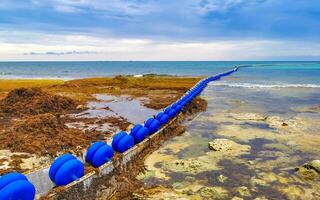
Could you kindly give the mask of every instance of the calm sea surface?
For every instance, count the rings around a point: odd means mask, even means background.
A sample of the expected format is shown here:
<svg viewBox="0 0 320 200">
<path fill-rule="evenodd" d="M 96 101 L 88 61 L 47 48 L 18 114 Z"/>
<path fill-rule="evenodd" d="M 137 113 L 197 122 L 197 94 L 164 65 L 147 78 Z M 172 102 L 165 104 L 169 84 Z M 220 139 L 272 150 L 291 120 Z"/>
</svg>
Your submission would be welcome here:
<svg viewBox="0 0 320 200">
<path fill-rule="evenodd" d="M 196 76 L 207 76 L 216 74 L 240 65 L 247 65 L 251 67 L 243 68 L 233 76 L 232 83 L 228 80 L 219 82 L 220 85 L 228 84 L 233 87 L 320 87 L 320 62 L 265 62 L 261 61 L 257 62 L 248 61 L 248 62 L 243 61 L 239 62 L 235 61 L 231 62 L 216 61 L 200 62 L 140 62 L 125 62 L 108 61 L 104 62 L 0 62 L 0 79 L 36 78 L 71 79 L 90 77 L 112 76 L 121 74 L 124 75 L 131 75 L 148 74 L 152 73 L 157 74 Z"/>
</svg>

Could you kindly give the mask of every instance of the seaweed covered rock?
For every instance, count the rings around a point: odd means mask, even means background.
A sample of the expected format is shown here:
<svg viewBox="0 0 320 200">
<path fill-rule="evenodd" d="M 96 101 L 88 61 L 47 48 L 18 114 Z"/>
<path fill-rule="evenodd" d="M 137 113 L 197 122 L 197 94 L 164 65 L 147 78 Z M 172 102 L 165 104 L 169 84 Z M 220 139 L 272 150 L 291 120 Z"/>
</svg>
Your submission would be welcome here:
<svg viewBox="0 0 320 200">
<path fill-rule="evenodd" d="M 295 169 L 302 178 L 306 180 L 314 180 L 319 178 L 320 172 L 320 160 L 313 160 L 313 161 L 306 163 L 303 166 L 295 168 Z"/>
<path fill-rule="evenodd" d="M 69 98 L 57 95 L 52 95 L 43 91 L 39 88 L 19 88 L 11 91 L 0 103 L 0 111 L 4 113 L 18 115 L 33 115 L 45 113 L 62 113 L 67 111 L 76 110 L 77 105 L 75 101 Z"/>
<path fill-rule="evenodd" d="M 305 164 L 304 163 L 304 167 L 308 169 L 313 169 L 319 173 L 320 173 L 320 160 L 314 160 L 310 162 Z"/>
<path fill-rule="evenodd" d="M 57 153 L 66 150 L 75 150 L 77 147 L 90 145 L 91 141 L 96 140 L 99 136 L 99 132 L 92 131 L 88 132 L 84 132 L 74 129 L 70 129 L 65 126 L 63 121 L 58 115 L 54 115 L 49 113 L 32 116 L 28 116 L 16 122 L 11 129 L 7 130 L 0 135 L 0 149 L 7 149 L 13 152 L 23 152 L 35 154 L 40 155 L 49 155 L 53 156 Z"/>
<path fill-rule="evenodd" d="M 209 149 L 213 151 L 225 151 L 238 150 L 236 149 L 241 150 L 239 149 L 246 151 L 250 150 L 250 146 L 246 145 L 242 145 L 235 142 L 231 140 L 223 138 L 217 138 L 219 139 L 214 139 L 214 140 L 209 142 L 208 145 Z"/>
<path fill-rule="evenodd" d="M 215 200 L 224 199 L 228 199 L 228 191 L 221 187 L 203 187 L 200 191 L 200 196 L 204 199 L 217 199 Z"/>
</svg>

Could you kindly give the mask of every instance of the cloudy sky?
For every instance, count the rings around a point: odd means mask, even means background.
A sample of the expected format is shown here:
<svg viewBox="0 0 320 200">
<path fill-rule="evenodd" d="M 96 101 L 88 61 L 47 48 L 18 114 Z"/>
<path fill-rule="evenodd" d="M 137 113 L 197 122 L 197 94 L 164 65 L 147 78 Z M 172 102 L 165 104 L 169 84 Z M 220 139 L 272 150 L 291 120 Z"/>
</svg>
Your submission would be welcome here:
<svg viewBox="0 0 320 200">
<path fill-rule="evenodd" d="M 0 0 L 0 60 L 161 60 L 320 60 L 320 0 Z"/>
</svg>

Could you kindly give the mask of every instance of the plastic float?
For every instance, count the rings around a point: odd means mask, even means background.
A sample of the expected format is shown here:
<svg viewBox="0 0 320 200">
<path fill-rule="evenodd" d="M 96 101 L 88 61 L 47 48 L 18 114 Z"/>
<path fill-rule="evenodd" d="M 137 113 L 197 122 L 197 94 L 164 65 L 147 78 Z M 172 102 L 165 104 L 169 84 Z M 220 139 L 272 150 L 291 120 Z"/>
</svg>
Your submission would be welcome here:
<svg viewBox="0 0 320 200">
<path fill-rule="evenodd" d="M 49 176 L 52 181 L 58 186 L 61 186 L 66 185 L 81 178 L 84 174 L 84 164 L 71 154 L 68 153 L 63 155 L 59 157 L 55 160 L 54 161 L 49 170 Z"/>
<path fill-rule="evenodd" d="M 96 168 L 99 167 L 107 162 L 111 161 L 112 158 L 114 154 L 114 150 L 109 145 L 104 142 L 100 141 L 98 141 L 91 145 L 88 150 L 86 156 L 86 161 Z"/>
<path fill-rule="evenodd" d="M 175 103 L 173 103 L 171 107 L 173 109 L 175 109 L 176 113 L 178 113 L 182 110 L 182 106 L 178 104 L 180 103 L 177 102 Z"/>
<path fill-rule="evenodd" d="M 176 110 L 171 107 L 169 107 L 165 109 L 164 112 L 166 114 L 170 117 L 168 118 L 172 118 L 176 116 L 177 112 Z"/>
<path fill-rule="evenodd" d="M 149 118 L 144 125 L 144 127 L 148 128 L 149 132 L 150 135 L 158 131 L 160 127 L 161 126 L 159 121 L 157 119 L 153 118 Z"/>
<path fill-rule="evenodd" d="M 121 131 L 113 137 L 112 144 L 113 149 L 120 153 L 122 153 L 126 151 L 134 146 L 134 138 L 130 135 L 128 135 L 125 131 Z"/>
<path fill-rule="evenodd" d="M 144 127 L 149 127 L 153 121 L 155 119 L 151 117 L 152 118 L 149 118 L 146 122 L 145 120 Z"/>
<path fill-rule="evenodd" d="M 136 124 L 132 129 L 131 127 L 130 134 L 133 138 L 134 137 L 136 133 L 137 133 L 139 129 L 143 127 L 141 124 Z"/>
<path fill-rule="evenodd" d="M 160 123 L 160 125 L 164 125 L 165 124 L 169 121 L 169 117 L 166 113 L 162 112 L 161 112 L 157 114 L 156 118 Z"/>
<path fill-rule="evenodd" d="M 12 172 L 4 175 L 0 177 L 0 199 L 3 200 L 32 200 L 36 197 L 35 196 L 36 191 L 34 186 L 28 180 L 25 175 L 16 172 Z"/>
<path fill-rule="evenodd" d="M 135 144 L 139 143 L 145 139 L 145 138 L 149 136 L 149 132 L 148 128 L 144 127 L 140 124 L 137 124 L 131 129 L 130 134 L 134 139 Z"/>
<path fill-rule="evenodd" d="M 160 121 L 161 117 L 166 113 L 163 112 L 161 112 L 157 114 L 155 118 L 159 121 Z"/>
</svg>

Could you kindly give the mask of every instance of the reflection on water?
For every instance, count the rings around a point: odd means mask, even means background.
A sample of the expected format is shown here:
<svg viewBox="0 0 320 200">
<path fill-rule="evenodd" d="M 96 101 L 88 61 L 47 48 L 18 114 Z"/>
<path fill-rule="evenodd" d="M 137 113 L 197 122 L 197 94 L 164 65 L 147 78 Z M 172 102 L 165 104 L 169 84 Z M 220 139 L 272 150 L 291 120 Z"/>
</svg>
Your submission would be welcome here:
<svg viewBox="0 0 320 200">
<path fill-rule="evenodd" d="M 142 123 L 151 116 L 155 115 L 159 111 L 152 109 L 148 108 L 142 105 L 140 99 L 133 99 L 126 96 L 115 96 L 103 94 L 97 94 L 95 96 L 97 100 L 89 102 L 87 105 L 88 109 L 80 113 L 76 114 L 72 114 L 69 116 L 77 121 L 66 123 L 66 127 L 79 129 L 85 131 L 92 131 L 92 130 L 104 132 L 115 133 L 121 130 L 121 123 L 125 122 L 129 122 L 129 124 L 133 124 Z"/>
<path fill-rule="evenodd" d="M 320 112 L 309 112 L 311 106 L 319 105 L 320 89 L 280 88 L 248 89 L 233 88 L 222 86 L 210 86 L 204 91 L 203 96 L 208 102 L 208 110 L 190 122 L 186 122 L 187 131 L 182 135 L 165 142 L 160 149 L 150 155 L 145 162 L 147 170 L 145 174 L 140 174 L 137 178 L 145 183 L 144 191 L 148 192 L 147 198 L 152 199 L 266 199 L 320 199 L 320 179 L 318 174 L 313 180 L 307 180 L 293 169 L 310 161 L 320 159 Z M 219 138 L 225 138 L 227 143 L 219 150 L 215 151 L 208 149 L 208 143 Z"/>
<path fill-rule="evenodd" d="M 130 99 L 125 96 L 114 96 L 103 94 L 98 94 L 94 96 L 96 97 L 97 101 L 93 101 L 88 103 L 88 107 L 89 109 L 81 113 L 73 115 L 77 118 L 95 118 L 118 117 L 122 117 L 126 119 L 130 122 L 134 124 L 138 123 L 142 123 L 151 116 L 156 115 L 158 111 L 153 109 L 148 108 L 142 105 L 140 100 L 134 99 Z"/>
</svg>

